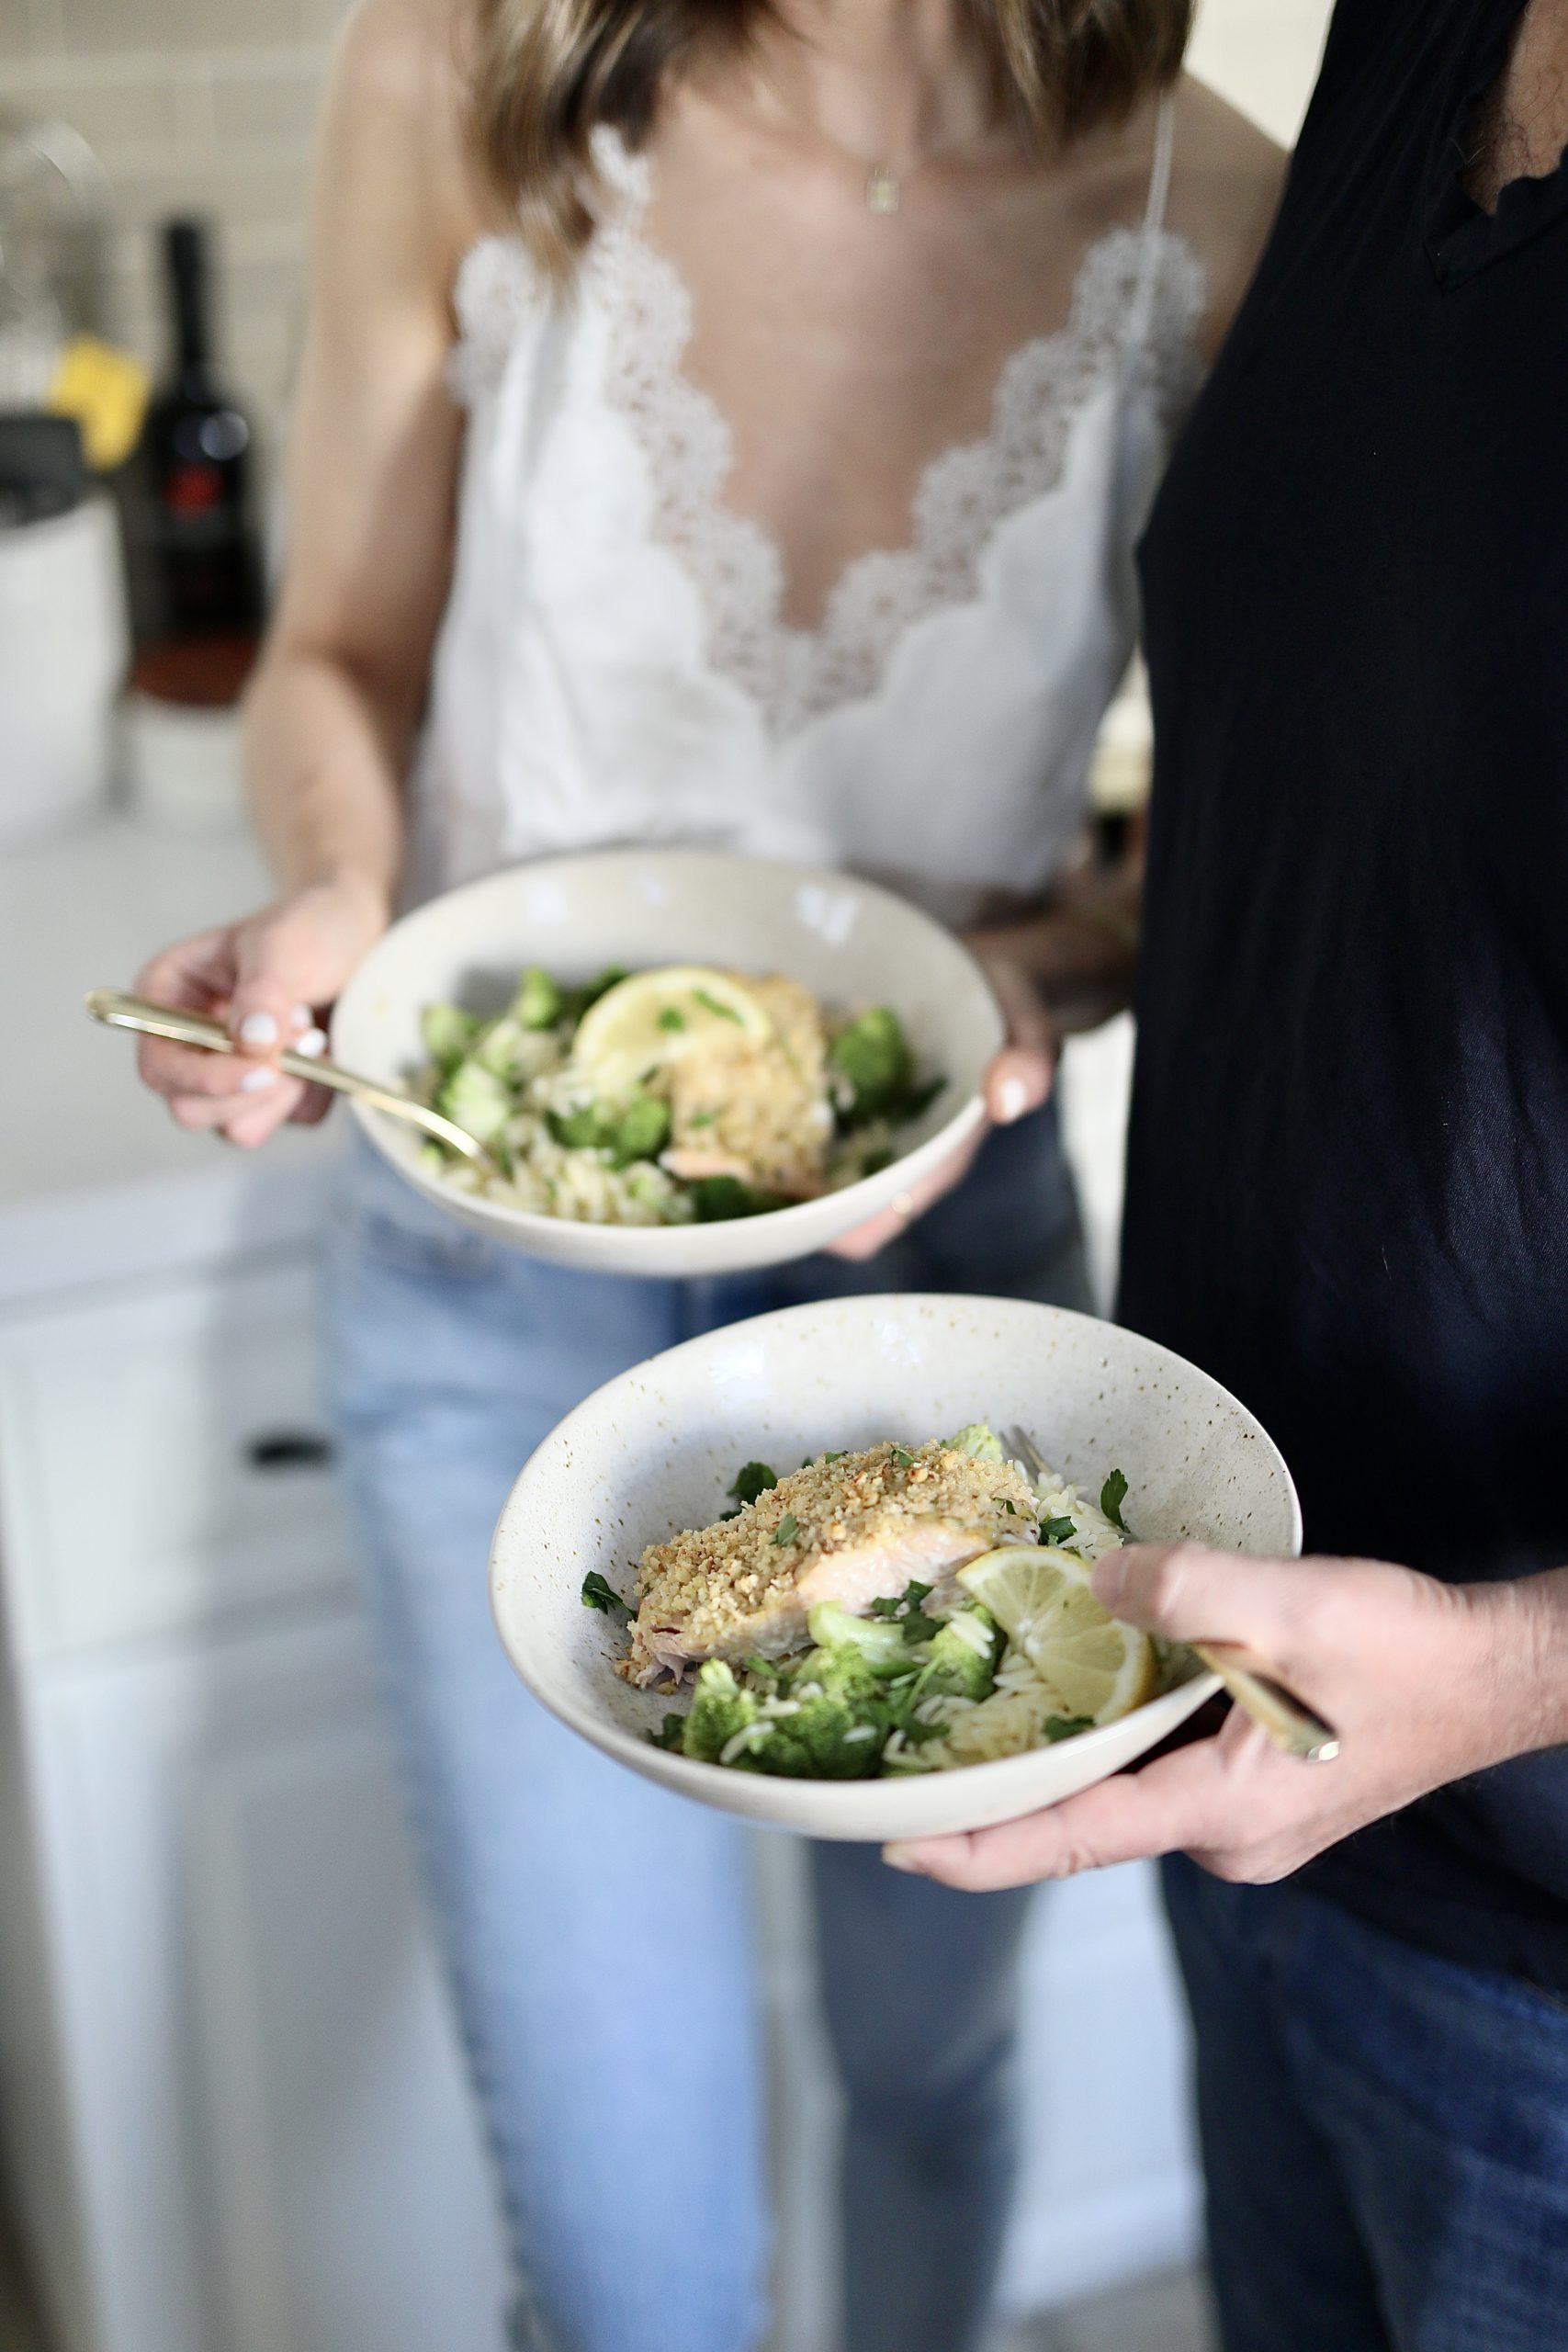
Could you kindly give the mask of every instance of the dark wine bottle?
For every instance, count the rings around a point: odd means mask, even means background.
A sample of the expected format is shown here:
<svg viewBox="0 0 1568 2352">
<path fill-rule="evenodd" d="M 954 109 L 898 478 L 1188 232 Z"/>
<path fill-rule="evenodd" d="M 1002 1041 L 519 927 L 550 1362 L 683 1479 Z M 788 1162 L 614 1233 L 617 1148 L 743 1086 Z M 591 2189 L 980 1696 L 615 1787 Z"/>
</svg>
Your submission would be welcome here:
<svg viewBox="0 0 1568 2352">
<path fill-rule="evenodd" d="M 166 224 L 164 252 L 173 335 L 173 367 L 169 379 L 151 405 L 146 427 L 164 637 L 173 639 L 255 634 L 261 627 L 263 602 L 259 552 L 251 513 L 250 472 L 252 433 L 247 417 L 222 383 L 215 360 L 210 295 L 209 240 L 205 223 L 184 219 Z"/>
</svg>

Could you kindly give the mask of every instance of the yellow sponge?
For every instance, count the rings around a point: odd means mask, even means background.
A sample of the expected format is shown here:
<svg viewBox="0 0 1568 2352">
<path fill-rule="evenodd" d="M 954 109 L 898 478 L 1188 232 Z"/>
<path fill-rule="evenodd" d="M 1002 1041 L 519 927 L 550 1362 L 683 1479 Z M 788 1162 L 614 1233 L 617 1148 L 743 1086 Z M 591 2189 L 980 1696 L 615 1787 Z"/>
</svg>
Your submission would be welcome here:
<svg viewBox="0 0 1568 2352">
<path fill-rule="evenodd" d="M 53 413 L 73 417 L 81 426 L 85 460 L 95 471 L 109 471 L 128 459 L 140 436 L 152 389 L 148 371 L 133 355 L 91 336 L 78 336 L 66 345 L 50 395 L 49 405 Z"/>
</svg>

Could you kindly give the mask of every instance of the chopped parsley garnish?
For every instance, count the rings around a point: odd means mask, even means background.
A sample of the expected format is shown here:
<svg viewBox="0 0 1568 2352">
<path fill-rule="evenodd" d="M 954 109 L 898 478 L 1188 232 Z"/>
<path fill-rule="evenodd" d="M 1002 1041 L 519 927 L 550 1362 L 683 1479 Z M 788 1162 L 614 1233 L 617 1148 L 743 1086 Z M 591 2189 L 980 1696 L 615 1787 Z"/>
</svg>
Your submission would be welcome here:
<svg viewBox="0 0 1568 2352">
<path fill-rule="evenodd" d="M 581 1590 L 581 1599 L 583 1606 L 612 1615 L 618 1613 L 629 1619 L 633 1613 L 629 1605 L 599 1572 L 593 1571 L 585 1576 Z"/>
<path fill-rule="evenodd" d="M 1075 1521 L 1066 1515 L 1042 1521 L 1040 1527 L 1040 1539 L 1043 1544 L 1050 1545 L 1061 1545 L 1077 1534 Z"/>
<path fill-rule="evenodd" d="M 773 1545 L 783 1545 L 794 1542 L 799 1532 L 799 1523 L 795 1514 L 787 1511 L 781 1520 L 771 1540 Z"/>
<path fill-rule="evenodd" d="M 940 1622 L 927 1615 L 919 1606 L 933 1588 L 929 1584 L 912 1579 L 899 1597 L 886 1596 L 874 1600 L 869 1605 L 869 1614 L 899 1623 L 906 1640 L 912 1645 L 932 1639 L 941 1630 Z"/>
<path fill-rule="evenodd" d="M 822 1454 L 820 1458 L 824 1464 L 830 1464 L 845 1457 L 845 1450 L 835 1451 L 829 1450 Z"/>
<path fill-rule="evenodd" d="M 993 1497 L 992 1501 L 1009 1515 L 1015 1516 L 1021 1516 L 1015 1505 L 1007 1497 Z"/>
<path fill-rule="evenodd" d="M 1128 1491 L 1128 1481 L 1121 1469 L 1113 1469 L 1104 1483 L 1100 1497 L 1100 1509 L 1104 1516 L 1124 1534 L 1131 1532 L 1122 1515 L 1122 1507 Z"/>
<path fill-rule="evenodd" d="M 742 1505 L 753 1503 L 761 1494 L 776 1487 L 778 1483 L 777 1476 L 770 1466 L 760 1462 L 750 1462 L 742 1466 L 727 1493 Z"/>
<path fill-rule="evenodd" d="M 686 1124 L 690 1129 L 705 1128 L 714 1125 L 716 1114 L 712 1112 L 700 1112 L 690 1114 Z"/>
<path fill-rule="evenodd" d="M 705 989 L 699 987 L 693 991 L 694 1001 L 710 1013 L 741 1026 L 745 1025 L 742 1016 L 735 1008 L 717 998 Z"/>
<path fill-rule="evenodd" d="M 896 1444 L 891 1450 L 891 1458 L 899 1467 L 906 1468 L 912 1466 L 914 1459 L 912 1454 Z"/>
<path fill-rule="evenodd" d="M 685 1017 L 676 1006 L 666 1006 L 658 1015 L 658 1024 L 660 1029 L 669 1032 L 682 1032 L 687 1027 Z"/>
<path fill-rule="evenodd" d="M 1043 1727 L 1043 1735 L 1047 1742 L 1053 1743 L 1065 1739 L 1094 1727 L 1092 1718 L 1082 1716 L 1064 1717 L 1053 1715 L 1046 1718 Z"/>
</svg>

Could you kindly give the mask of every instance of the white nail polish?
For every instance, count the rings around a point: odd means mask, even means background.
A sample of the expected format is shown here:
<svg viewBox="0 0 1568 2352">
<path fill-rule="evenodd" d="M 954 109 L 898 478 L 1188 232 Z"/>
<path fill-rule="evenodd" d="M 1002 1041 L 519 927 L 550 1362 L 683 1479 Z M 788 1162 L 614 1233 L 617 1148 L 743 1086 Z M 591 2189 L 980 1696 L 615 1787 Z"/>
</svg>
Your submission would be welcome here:
<svg viewBox="0 0 1568 2352">
<path fill-rule="evenodd" d="M 325 1052 L 328 1042 L 326 1035 L 320 1027 L 311 1027 L 295 1042 L 294 1052 L 309 1058 L 320 1058 Z"/>
<path fill-rule="evenodd" d="M 1008 1124 L 1017 1120 L 1023 1115 L 1028 1106 L 1028 1095 L 1024 1081 L 1017 1076 L 1010 1076 L 1002 1080 L 998 1090 L 997 1105 L 997 1116 L 1001 1123 Z"/>
<path fill-rule="evenodd" d="M 312 1029 L 315 1024 L 315 1017 L 312 1008 L 302 1003 L 295 1005 L 291 1013 L 291 1025 L 296 1032 L 304 1032 Z"/>
<path fill-rule="evenodd" d="M 267 1046 L 276 1042 L 277 1035 L 277 1025 L 275 1017 L 269 1013 L 259 1012 L 248 1014 L 240 1025 L 238 1035 L 241 1042 L 247 1045 Z"/>
<path fill-rule="evenodd" d="M 270 1090 L 277 1081 L 278 1073 L 269 1066 L 263 1066 L 248 1071 L 240 1081 L 241 1091 L 247 1093 L 257 1093 Z"/>
</svg>

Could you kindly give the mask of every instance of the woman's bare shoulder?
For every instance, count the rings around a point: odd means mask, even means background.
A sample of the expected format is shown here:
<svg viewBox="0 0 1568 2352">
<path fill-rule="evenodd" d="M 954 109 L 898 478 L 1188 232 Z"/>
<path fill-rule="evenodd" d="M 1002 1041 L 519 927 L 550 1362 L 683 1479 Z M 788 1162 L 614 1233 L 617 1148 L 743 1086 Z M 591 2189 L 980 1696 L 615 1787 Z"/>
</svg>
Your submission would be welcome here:
<svg viewBox="0 0 1568 2352">
<path fill-rule="evenodd" d="M 1288 158 L 1285 152 L 1253 122 L 1193 75 L 1185 74 L 1177 92 L 1175 160 L 1167 222 L 1193 244 L 1204 265 L 1209 282 L 1210 300 L 1206 339 L 1222 339 L 1250 281 L 1277 210 Z"/>
<path fill-rule="evenodd" d="M 340 34 L 332 74 L 324 135 L 323 171 L 352 162 L 355 181 L 373 196 L 378 184 L 400 212 L 414 203 L 428 221 L 433 251 L 454 258 L 499 222 L 499 209 L 486 189 L 470 153 L 467 133 L 468 96 L 475 36 L 474 0 L 355 0 Z"/>
</svg>

